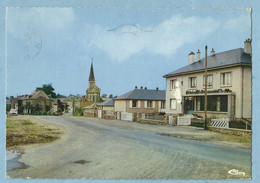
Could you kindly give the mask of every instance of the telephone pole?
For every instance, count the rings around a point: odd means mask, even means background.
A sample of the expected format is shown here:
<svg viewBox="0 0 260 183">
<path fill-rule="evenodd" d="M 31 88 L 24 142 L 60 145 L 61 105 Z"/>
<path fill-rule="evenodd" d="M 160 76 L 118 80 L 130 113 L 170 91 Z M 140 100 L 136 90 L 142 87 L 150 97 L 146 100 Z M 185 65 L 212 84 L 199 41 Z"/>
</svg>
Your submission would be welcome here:
<svg viewBox="0 0 260 183">
<path fill-rule="evenodd" d="M 204 83 L 205 87 L 205 103 L 204 107 L 205 113 L 204 130 L 207 130 L 208 129 L 208 125 L 207 122 L 208 124 L 207 115 L 207 46 L 205 46 L 205 85 Z"/>
</svg>

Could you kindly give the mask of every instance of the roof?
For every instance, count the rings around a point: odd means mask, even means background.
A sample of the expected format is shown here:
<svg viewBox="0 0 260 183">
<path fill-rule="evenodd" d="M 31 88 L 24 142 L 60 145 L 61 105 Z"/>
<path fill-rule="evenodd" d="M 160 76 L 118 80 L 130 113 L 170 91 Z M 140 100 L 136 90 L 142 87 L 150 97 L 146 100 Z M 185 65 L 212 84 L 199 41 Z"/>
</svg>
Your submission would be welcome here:
<svg viewBox="0 0 260 183">
<path fill-rule="evenodd" d="M 37 99 L 41 97 L 46 99 L 50 99 L 51 100 L 46 94 L 43 90 L 39 90 L 34 92 L 29 95 L 24 95 L 19 98 L 20 99 L 24 100 L 25 99 L 31 99 L 29 100 L 33 99 Z"/>
<path fill-rule="evenodd" d="M 89 78 L 89 81 L 95 81 L 94 72 L 93 66 L 93 62 L 92 61 L 91 66 Z"/>
<path fill-rule="evenodd" d="M 252 64 L 252 60 L 250 54 L 245 53 L 243 48 L 237 48 L 239 49 L 235 49 L 219 53 L 216 54 L 212 56 L 208 56 L 207 59 L 208 64 L 207 62 L 208 69 L 212 69 L 225 66 L 239 65 L 246 64 L 250 65 Z M 166 78 L 171 76 L 178 75 L 191 72 L 203 70 L 205 69 L 205 58 L 200 60 L 181 68 L 165 75 L 163 76 L 166 77 Z"/>
<path fill-rule="evenodd" d="M 135 89 L 131 91 L 114 99 L 115 100 L 165 100 L 165 90 L 156 90 L 140 89 Z"/>
<path fill-rule="evenodd" d="M 114 106 L 114 100 L 112 99 L 107 99 L 106 101 L 102 103 L 97 105 L 98 106 Z"/>
<path fill-rule="evenodd" d="M 84 109 L 92 109 L 96 108 L 96 104 L 94 103 L 93 103 L 88 106 L 84 107 Z"/>
</svg>

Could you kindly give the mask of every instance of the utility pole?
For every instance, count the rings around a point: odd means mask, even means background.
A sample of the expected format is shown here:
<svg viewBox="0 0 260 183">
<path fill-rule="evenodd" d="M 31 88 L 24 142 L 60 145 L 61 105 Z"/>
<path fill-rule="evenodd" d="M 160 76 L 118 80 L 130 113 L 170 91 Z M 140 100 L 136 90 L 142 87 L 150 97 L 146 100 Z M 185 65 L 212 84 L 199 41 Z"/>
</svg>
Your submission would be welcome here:
<svg viewBox="0 0 260 183">
<path fill-rule="evenodd" d="M 207 122 L 208 124 L 207 115 L 207 46 L 205 46 L 205 103 L 204 107 L 205 113 L 204 130 L 207 130 L 208 129 L 208 125 Z"/>
</svg>

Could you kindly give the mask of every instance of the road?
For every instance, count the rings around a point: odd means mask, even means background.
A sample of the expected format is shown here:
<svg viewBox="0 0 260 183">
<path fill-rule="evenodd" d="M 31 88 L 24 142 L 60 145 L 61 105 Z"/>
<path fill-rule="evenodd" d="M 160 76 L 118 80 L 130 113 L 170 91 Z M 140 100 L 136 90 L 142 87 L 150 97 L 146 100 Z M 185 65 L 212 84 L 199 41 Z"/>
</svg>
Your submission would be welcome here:
<svg viewBox="0 0 260 183">
<path fill-rule="evenodd" d="M 58 126 L 64 130 L 65 132 L 61 139 L 49 144 L 43 144 L 31 145 L 22 147 L 24 152 L 19 161 L 25 164 L 27 168 L 11 170 L 7 172 L 10 177 L 53 178 L 74 178 L 97 179 L 227 179 L 247 179 L 251 177 L 251 150 L 247 149 L 238 148 L 206 142 L 185 139 L 159 135 L 148 131 L 136 129 L 123 124 L 132 123 L 123 121 L 113 126 L 113 120 L 108 120 L 89 118 L 84 118 L 65 116 L 60 117 L 48 116 L 36 116 L 37 120 L 44 120 L 44 123 Z M 245 172 L 245 175 L 232 175 L 227 172 L 232 169 L 236 169 L 240 172 Z"/>
</svg>

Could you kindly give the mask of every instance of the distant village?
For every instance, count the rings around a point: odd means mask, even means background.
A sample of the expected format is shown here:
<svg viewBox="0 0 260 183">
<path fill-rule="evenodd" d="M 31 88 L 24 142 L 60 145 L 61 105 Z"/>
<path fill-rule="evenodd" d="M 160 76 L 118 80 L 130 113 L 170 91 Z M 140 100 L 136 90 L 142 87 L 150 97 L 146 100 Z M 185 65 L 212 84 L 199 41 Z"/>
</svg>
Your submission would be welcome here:
<svg viewBox="0 0 260 183">
<path fill-rule="evenodd" d="M 117 119 L 120 120 L 144 122 L 148 123 L 178 125 L 190 125 L 192 120 L 200 120 L 204 118 L 205 104 L 205 58 L 201 58 L 200 50 L 197 50 L 196 57 L 194 52 L 189 53 L 187 59 L 187 65 L 181 68 L 177 68 L 173 72 L 165 73 L 166 90 L 161 90 L 158 88 L 148 88 L 144 86 L 133 86 L 133 89 L 117 97 L 101 95 L 101 89 L 95 83 L 95 79 L 93 61 L 91 64 L 89 76 L 89 83 L 85 96 L 70 96 L 66 97 L 62 96 L 54 98 L 50 95 L 45 94 L 44 87 L 39 87 L 30 94 L 6 98 L 6 109 L 7 114 L 16 114 L 20 115 L 24 114 L 43 115 L 61 115 L 65 113 L 71 113 L 77 116 L 93 117 L 113 120 Z M 251 126 L 252 104 L 251 90 L 252 82 L 252 52 L 251 39 L 247 39 L 244 43 L 244 48 L 233 49 L 218 53 L 212 48 L 210 54 L 207 58 L 207 96 L 207 114 L 210 119 L 219 121 L 214 125 L 228 125 L 228 122 L 241 122 Z"/>
</svg>

